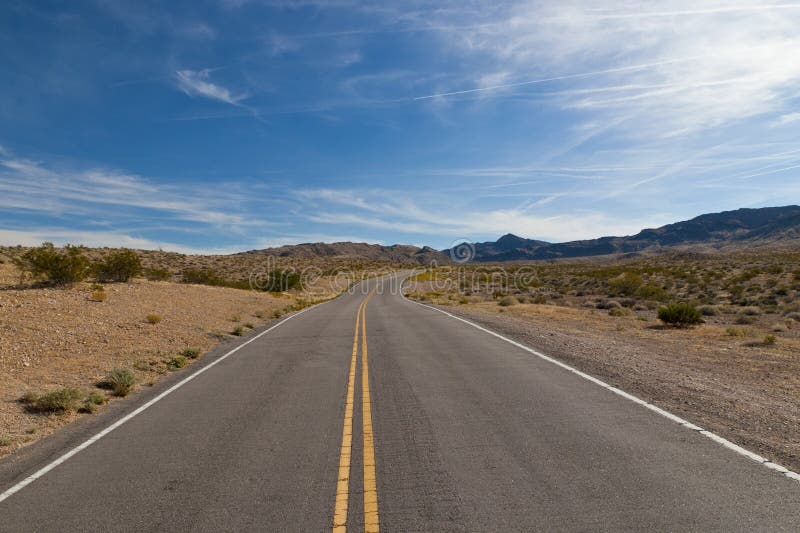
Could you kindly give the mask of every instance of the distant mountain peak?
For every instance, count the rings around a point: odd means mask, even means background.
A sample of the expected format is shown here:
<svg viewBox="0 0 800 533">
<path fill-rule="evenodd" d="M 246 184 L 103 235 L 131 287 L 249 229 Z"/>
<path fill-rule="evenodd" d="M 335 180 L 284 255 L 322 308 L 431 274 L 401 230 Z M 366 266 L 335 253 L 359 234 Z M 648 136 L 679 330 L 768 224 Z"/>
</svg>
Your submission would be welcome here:
<svg viewBox="0 0 800 533">
<path fill-rule="evenodd" d="M 555 244 L 523 238 L 511 233 L 505 234 L 496 241 L 475 244 L 475 261 L 486 262 L 525 260 L 559 259 L 659 251 L 673 248 L 740 249 L 756 245 L 793 244 L 800 245 L 800 206 L 791 205 L 782 207 L 746 208 L 717 213 L 704 214 L 691 219 L 651 229 L 644 229 L 635 235 L 622 237 L 608 237 Z"/>
<path fill-rule="evenodd" d="M 523 244 L 528 240 L 518 236 L 511 233 L 507 233 L 499 238 L 496 242 L 496 244 L 500 245 Z"/>
</svg>

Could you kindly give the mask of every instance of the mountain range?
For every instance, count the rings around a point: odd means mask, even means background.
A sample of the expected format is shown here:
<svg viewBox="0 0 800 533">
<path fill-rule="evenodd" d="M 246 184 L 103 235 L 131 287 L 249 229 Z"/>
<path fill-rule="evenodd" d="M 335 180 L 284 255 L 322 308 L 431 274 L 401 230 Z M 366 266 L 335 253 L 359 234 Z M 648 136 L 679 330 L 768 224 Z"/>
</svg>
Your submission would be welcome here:
<svg viewBox="0 0 800 533">
<path fill-rule="evenodd" d="M 495 262 L 529 260 L 546 260 L 619 255 L 639 253 L 644 254 L 682 250 L 713 251 L 731 251 L 775 245 L 800 245 L 800 206 L 791 206 L 750 209 L 746 208 L 718 213 L 706 214 L 687 220 L 652 229 L 645 229 L 634 235 L 618 237 L 613 236 L 559 243 L 553 243 L 506 234 L 495 241 L 470 244 L 472 260 L 478 262 Z M 399 244 L 387 246 L 362 243 L 340 242 L 331 244 L 311 243 L 244 252 L 285 257 L 342 257 L 428 264 L 434 261 L 442 264 L 451 263 L 450 250 L 436 250 L 428 246 L 420 247 Z"/>
</svg>

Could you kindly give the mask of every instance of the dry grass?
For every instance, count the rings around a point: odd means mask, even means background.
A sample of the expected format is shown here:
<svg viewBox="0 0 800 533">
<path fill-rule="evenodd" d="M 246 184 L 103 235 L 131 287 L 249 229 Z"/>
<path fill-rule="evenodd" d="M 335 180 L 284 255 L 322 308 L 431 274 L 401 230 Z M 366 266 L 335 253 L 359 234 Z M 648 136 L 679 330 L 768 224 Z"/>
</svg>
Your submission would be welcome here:
<svg viewBox="0 0 800 533">
<path fill-rule="evenodd" d="M 116 366 L 135 369 L 140 386 L 157 380 L 167 369 L 167 361 L 179 355 L 190 346 L 199 354 L 212 348 L 220 340 L 211 333 L 230 330 L 230 317 L 237 314 L 247 318 L 249 324 L 257 326 L 277 312 L 295 306 L 298 299 L 292 296 L 224 288 L 136 280 L 132 282 L 106 285 L 107 301 L 100 304 L 90 299 L 92 288 L 90 284 L 79 284 L 71 288 L 0 289 L 0 434 L 11 443 L 0 449 L 0 456 L 50 433 L 79 415 L 73 406 L 64 414 L 44 415 L 33 412 L 17 401 L 27 391 L 42 392 L 71 388 L 88 395 Z M 19 276 L 8 264 L 0 264 L 0 282 L 16 284 Z M 143 319 L 149 313 L 157 313 L 163 320 L 155 327 Z"/>
</svg>

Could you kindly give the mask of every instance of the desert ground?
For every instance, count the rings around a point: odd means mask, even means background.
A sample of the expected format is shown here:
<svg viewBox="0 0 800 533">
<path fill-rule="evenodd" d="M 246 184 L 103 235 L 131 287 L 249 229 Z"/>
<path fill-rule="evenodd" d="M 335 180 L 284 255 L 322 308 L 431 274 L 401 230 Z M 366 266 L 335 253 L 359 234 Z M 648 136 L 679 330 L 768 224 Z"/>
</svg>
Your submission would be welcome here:
<svg viewBox="0 0 800 533">
<path fill-rule="evenodd" d="M 156 251 L 137 251 L 142 261 L 142 274 L 124 283 L 99 283 L 91 279 L 58 287 L 24 275 L 11 260 L 28 249 L 18 247 L 0 249 L 0 457 L 46 436 L 76 418 L 90 414 L 118 396 L 107 387 L 106 378 L 116 368 L 133 375 L 134 388 L 151 386 L 161 377 L 191 364 L 222 340 L 233 338 L 306 306 L 332 297 L 344 291 L 355 276 L 387 271 L 391 265 L 360 261 L 276 261 L 255 255 L 223 256 L 189 256 Z M 251 281 L 277 267 L 307 269 L 306 286 L 270 292 L 249 289 Z M 60 404 L 41 407 L 21 400 L 71 390 L 66 409 Z M 210 284 L 186 283 L 182 278 L 189 271 L 213 274 L 201 280 Z M 86 249 L 82 252 L 94 262 L 111 253 L 113 249 Z"/>
</svg>

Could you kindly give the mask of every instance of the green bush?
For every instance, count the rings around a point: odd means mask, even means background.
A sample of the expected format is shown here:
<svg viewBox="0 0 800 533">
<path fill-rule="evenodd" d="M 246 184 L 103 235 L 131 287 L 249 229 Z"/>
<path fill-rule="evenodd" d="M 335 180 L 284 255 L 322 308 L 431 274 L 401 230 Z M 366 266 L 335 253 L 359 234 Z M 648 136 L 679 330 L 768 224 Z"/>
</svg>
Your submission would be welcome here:
<svg viewBox="0 0 800 533">
<path fill-rule="evenodd" d="M 108 375 L 104 383 L 106 387 L 112 390 L 115 395 L 122 397 L 127 396 L 133 388 L 136 380 L 133 372 L 124 368 L 114 368 Z"/>
<path fill-rule="evenodd" d="M 180 355 L 174 357 L 170 359 L 166 362 L 167 366 L 170 370 L 176 370 L 185 367 L 187 363 L 186 357 Z"/>
<path fill-rule="evenodd" d="M 666 324 L 681 327 L 685 327 L 703 323 L 702 314 L 699 310 L 689 303 L 671 303 L 666 306 L 658 309 L 658 318 Z"/>
<path fill-rule="evenodd" d="M 100 392 L 94 391 L 87 397 L 85 399 L 81 408 L 82 411 L 88 413 L 94 413 L 99 406 L 104 404 L 107 400 L 106 396 Z"/>
<path fill-rule="evenodd" d="M 198 358 L 200 354 L 200 350 L 197 348 L 185 348 L 181 353 L 182 356 L 193 359 L 197 359 Z"/>
<path fill-rule="evenodd" d="M 777 340 L 776 336 L 774 335 L 766 335 L 763 340 L 763 344 L 769 346 L 776 344 Z"/>
<path fill-rule="evenodd" d="M 235 336 L 242 336 L 244 332 L 244 328 L 241 326 L 237 326 L 236 329 L 235 327 L 231 333 L 231 334 Z"/>
<path fill-rule="evenodd" d="M 147 322 L 154 325 L 159 323 L 160 321 L 161 323 L 162 318 L 161 316 L 155 313 L 150 313 L 145 317 Z"/>
<path fill-rule="evenodd" d="M 147 279 L 153 281 L 165 281 L 171 279 L 172 276 L 170 271 L 166 269 L 156 268 L 150 268 L 144 270 L 144 274 Z"/>
<path fill-rule="evenodd" d="M 184 269 L 181 273 L 182 282 L 185 283 L 211 285 L 222 285 L 224 282 L 212 269 Z"/>
<path fill-rule="evenodd" d="M 643 299 L 660 301 L 664 301 L 669 298 L 669 294 L 666 290 L 659 286 L 648 284 L 647 285 L 643 285 L 636 290 L 635 295 Z"/>
<path fill-rule="evenodd" d="M 21 402 L 27 405 L 29 409 L 39 412 L 55 413 L 60 412 L 60 413 L 71 412 L 77 409 L 78 403 L 84 396 L 80 390 L 68 387 L 41 394 L 27 393 L 21 398 Z"/>
<path fill-rule="evenodd" d="M 15 265 L 24 273 L 28 273 L 36 279 L 43 280 L 55 285 L 63 285 L 75 283 L 83 280 L 88 276 L 90 269 L 90 262 L 83 254 L 84 248 L 79 246 L 65 245 L 62 251 L 57 250 L 52 243 L 46 242 L 40 247 L 31 249 L 20 256 L 14 258 Z"/>
<path fill-rule="evenodd" d="M 142 270 L 141 261 L 137 253 L 131 250 L 124 249 L 109 254 L 99 263 L 95 267 L 95 269 L 98 280 L 105 282 L 127 282 L 132 277 L 139 275 Z"/>
<path fill-rule="evenodd" d="M 630 272 L 626 272 L 620 276 L 611 280 L 609 283 L 609 294 L 613 296 L 634 296 L 643 284 L 643 279 L 637 274 Z"/>
</svg>

